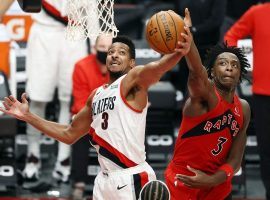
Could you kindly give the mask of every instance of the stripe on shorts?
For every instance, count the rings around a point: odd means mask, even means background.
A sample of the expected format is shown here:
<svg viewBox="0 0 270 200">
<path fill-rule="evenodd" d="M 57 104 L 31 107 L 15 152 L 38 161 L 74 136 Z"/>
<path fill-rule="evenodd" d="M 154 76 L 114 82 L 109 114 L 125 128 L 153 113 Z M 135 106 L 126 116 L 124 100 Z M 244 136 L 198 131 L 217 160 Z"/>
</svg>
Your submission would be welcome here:
<svg viewBox="0 0 270 200">
<path fill-rule="evenodd" d="M 135 191 L 136 199 L 139 199 L 139 195 L 142 188 L 149 180 L 149 178 L 147 172 L 143 171 L 145 172 L 138 173 L 140 174 L 135 174 L 133 175 L 134 187 Z"/>
</svg>

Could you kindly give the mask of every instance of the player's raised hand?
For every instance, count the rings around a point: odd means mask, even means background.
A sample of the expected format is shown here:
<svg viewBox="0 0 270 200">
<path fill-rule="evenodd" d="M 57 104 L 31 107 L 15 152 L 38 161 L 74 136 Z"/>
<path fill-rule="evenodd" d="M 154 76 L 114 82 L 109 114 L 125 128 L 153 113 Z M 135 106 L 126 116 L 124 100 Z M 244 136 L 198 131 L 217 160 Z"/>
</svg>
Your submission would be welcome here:
<svg viewBox="0 0 270 200">
<path fill-rule="evenodd" d="M 5 97 L 3 102 L 2 103 L 4 107 L 1 106 L 0 109 L 0 111 L 4 112 L 4 113 L 12 116 L 16 118 L 21 120 L 25 120 L 25 117 L 28 112 L 29 114 L 29 106 L 28 102 L 26 98 L 26 93 L 23 93 L 21 97 L 22 102 L 18 101 L 16 98 L 11 95 L 9 97 Z"/>
<path fill-rule="evenodd" d="M 185 8 L 185 13 L 184 22 L 185 26 L 190 27 L 192 27 L 192 22 L 189 10 L 187 9 L 189 8 Z"/>
<path fill-rule="evenodd" d="M 199 170 L 193 168 L 189 166 L 187 166 L 187 169 L 195 174 L 193 176 L 189 176 L 181 174 L 176 174 L 176 176 L 175 178 L 180 181 L 185 185 L 188 187 L 195 188 L 208 188 L 214 186 L 212 182 L 212 180 L 211 176 Z"/>
<path fill-rule="evenodd" d="M 185 26 L 184 27 L 185 33 L 181 33 L 181 35 L 184 39 L 184 41 L 178 41 L 175 50 L 176 52 L 180 52 L 181 54 L 185 55 L 190 51 L 190 47 L 193 39 L 190 29 L 190 28 L 192 25 L 190 14 L 189 10 L 186 7 L 185 12 L 184 22 Z"/>
<path fill-rule="evenodd" d="M 181 35 L 184 39 L 184 41 L 183 42 L 179 41 L 177 43 L 175 50 L 175 52 L 178 52 L 185 56 L 190 50 L 191 45 L 193 38 L 192 40 L 192 35 L 190 31 L 189 27 L 186 26 L 184 27 L 185 33 L 181 33 Z"/>
</svg>

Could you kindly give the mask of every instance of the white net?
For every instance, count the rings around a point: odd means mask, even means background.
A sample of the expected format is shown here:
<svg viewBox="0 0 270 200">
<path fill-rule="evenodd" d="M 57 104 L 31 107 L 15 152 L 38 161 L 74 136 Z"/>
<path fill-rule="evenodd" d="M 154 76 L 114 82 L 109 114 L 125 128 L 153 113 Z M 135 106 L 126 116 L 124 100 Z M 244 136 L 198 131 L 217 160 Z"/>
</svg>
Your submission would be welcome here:
<svg viewBox="0 0 270 200">
<path fill-rule="evenodd" d="M 68 0 L 67 6 L 68 24 L 66 32 L 67 39 L 75 41 L 78 40 L 82 40 L 88 38 L 95 40 L 97 36 L 102 33 L 107 34 L 112 34 L 114 38 L 117 36 L 118 30 L 114 22 L 114 12 L 113 8 L 114 4 L 114 0 Z"/>
</svg>

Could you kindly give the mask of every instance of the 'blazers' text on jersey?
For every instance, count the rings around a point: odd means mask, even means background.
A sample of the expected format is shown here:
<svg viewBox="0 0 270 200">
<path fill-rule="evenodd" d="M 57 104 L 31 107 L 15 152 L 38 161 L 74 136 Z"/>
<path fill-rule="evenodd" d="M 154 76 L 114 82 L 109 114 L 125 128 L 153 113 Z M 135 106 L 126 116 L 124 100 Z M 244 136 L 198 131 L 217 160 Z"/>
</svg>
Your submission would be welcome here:
<svg viewBox="0 0 270 200">
<path fill-rule="evenodd" d="M 136 110 L 129 105 L 121 93 L 121 81 L 126 76 L 122 76 L 110 85 L 108 86 L 101 86 L 96 91 L 92 101 L 92 120 L 90 134 L 92 138 L 91 142 L 98 152 L 98 158 L 102 170 L 113 170 L 129 168 L 145 162 L 145 126 L 146 122 L 147 106 L 142 110 Z"/>
</svg>

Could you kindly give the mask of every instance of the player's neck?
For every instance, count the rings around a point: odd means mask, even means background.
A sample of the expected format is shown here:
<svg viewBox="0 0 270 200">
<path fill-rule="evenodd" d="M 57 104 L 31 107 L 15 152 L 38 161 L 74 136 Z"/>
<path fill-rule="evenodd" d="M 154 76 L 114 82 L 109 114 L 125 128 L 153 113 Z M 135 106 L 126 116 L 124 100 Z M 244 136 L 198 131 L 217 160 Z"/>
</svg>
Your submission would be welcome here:
<svg viewBox="0 0 270 200">
<path fill-rule="evenodd" d="M 229 103 L 232 103 L 234 98 L 235 93 L 235 89 L 228 91 L 229 90 L 224 90 L 218 87 L 216 87 L 217 91 L 222 98 Z"/>
</svg>

